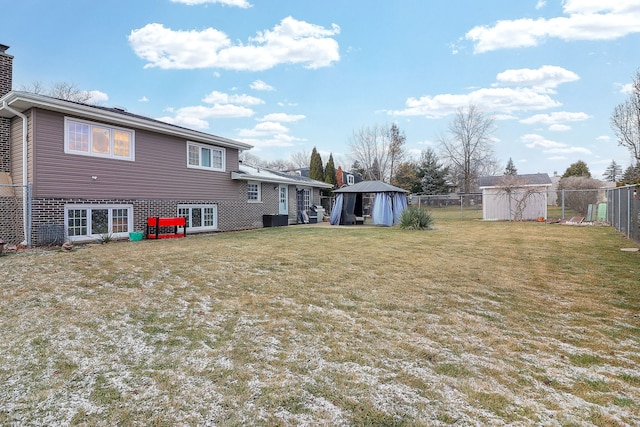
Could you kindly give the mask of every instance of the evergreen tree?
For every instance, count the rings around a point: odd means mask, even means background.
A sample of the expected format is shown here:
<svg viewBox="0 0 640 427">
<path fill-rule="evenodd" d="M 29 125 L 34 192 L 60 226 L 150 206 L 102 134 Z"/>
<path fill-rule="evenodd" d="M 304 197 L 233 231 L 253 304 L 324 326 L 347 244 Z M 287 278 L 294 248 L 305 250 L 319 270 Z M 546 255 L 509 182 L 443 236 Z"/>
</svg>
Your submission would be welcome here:
<svg viewBox="0 0 640 427">
<path fill-rule="evenodd" d="M 382 181 L 381 171 L 379 163 L 377 158 L 375 158 L 373 164 L 371 168 L 368 172 L 368 176 L 370 180 L 378 180 Z"/>
<path fill-rule="evenodd" d="M 504 175 L 510 175 L 514 176 L 517 175 L 517 170 L 513 162 L 512 158 L 509 158 L 505 170 Z"/>
<path fill-rule="evenodd" d="M 362 166 L 358 160 L 356 160 L 352 165 L 350 171 L 352 174 L 360 176 L 360 177 L 364 179 L 366 170 Z"/>
<path fill-rule="evenodd" d="M 336 171 L 332 154 L 332 152 L 325 166 L 324 175 L 324 181 L 327 183 L 331 184 L 335 187 L 337 184 L 337 180 Z"/>
<path fill-rule="evenodd" d="M 591 178 L 591 174 L 587 165 L 584 161 L 580 160 L 570 165 L 562 176 L 562 178 L 565 178 L 573 176 L 578 177 L 582 177 Z"/>
<path fill-rule="evenodd" d="M 401 163 L 396 166 L 396 171 L 391 183 L 393 185 L 406 190 L 412 193 L 419 193 L 422 191 L 421 186 L 421 178 L 417 176 L 418 172 L 417 164 L 413 161 L 407 161 Z"/>
<path fill-rule="evenodd" d="M 612 160 L 611 164 L 608 166 L 603 175 L 606 181 L 615 182 L 619 181 L 622 177 L 622 167 L 615 162 L 615 160 Z"/>
<path fill-rule="evenodd" d="M 623 181 L 627 184 L 632 184 L 640 182 L 640 163 L 639 163 L 635 166 L 631 165 L 627 168 L 622 176 Z"/>
<path fill-rule="evenodd" d="M 324 173 L 322 160 L 320 154 L 317 152 L 316 147 L 314 147 L 311 156 L 310 161 L 309 178 L 319 181 L 324 181 Z"/>
<path fill-rule="evenodd" d="M 449 187 L 447 183 L 447 176 L 449 172 L 449 168 L 444 166 L 439 160 L 437 155 L 433 149 L 430 148 L 422 152 L 417 174 L 421 181 L 421 193 L 430 195 L 437 194 L 445 194 L 449 192 Z"/>
</svg>

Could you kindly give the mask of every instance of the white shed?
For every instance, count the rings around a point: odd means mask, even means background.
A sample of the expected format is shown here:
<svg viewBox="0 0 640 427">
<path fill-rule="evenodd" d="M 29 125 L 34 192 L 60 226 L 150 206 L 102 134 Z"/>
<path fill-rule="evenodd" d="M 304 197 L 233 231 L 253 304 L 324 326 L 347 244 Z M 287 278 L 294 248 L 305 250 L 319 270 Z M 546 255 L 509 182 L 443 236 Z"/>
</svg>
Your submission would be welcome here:
<svg viewBox="0 0 640 427">
<path fill-rule="evenodd" d="M 536 174 L 489 176 L 480 177 L 479 184 L 483 197 L 483 220 L 535 220 L 547 218 L 547 194 L 552 184 L 549 174 Z"/>
</svg>

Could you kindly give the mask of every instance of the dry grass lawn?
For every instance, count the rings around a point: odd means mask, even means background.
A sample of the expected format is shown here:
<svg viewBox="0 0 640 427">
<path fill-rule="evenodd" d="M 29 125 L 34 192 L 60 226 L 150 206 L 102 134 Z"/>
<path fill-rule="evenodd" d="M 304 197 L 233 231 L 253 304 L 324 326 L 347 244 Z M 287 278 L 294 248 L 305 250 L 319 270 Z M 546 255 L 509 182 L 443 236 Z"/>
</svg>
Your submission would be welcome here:
<svg viewBox="0 0 640 427">
<path fill-rule="evenodd" d="M 267 425 L 474 425 L 615 426 L 640 425 L 640 253 L 619 250 L 634 245 L 609 227 L 578 227 L 532 223 L 486 223 L 472 218 L 436 218 L 435 230 L 425 232 L 373 227 L 296 226 L 160 241 L 124 242 L 76 247 L 72 252 L 34 250 L 0 256 L 0 425 L 82 426 Z"/>
</svg>

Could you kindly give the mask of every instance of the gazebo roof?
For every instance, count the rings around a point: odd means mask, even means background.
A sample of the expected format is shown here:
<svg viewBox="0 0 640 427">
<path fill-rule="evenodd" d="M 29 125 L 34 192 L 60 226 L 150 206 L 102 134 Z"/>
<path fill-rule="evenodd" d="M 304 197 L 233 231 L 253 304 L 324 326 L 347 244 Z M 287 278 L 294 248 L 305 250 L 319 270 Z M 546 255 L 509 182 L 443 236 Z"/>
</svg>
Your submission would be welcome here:
<svg viewBox="0 0 640 427">
<path fill-rule="evenodd" d="M 353 185 L 344 187 L 334 191 L 334 193 L 373 193 L 396 192 L 408 193 L 408 191 L 398 187 L 385 183 L 381 181 L 363 181 Z"/>
</svg>

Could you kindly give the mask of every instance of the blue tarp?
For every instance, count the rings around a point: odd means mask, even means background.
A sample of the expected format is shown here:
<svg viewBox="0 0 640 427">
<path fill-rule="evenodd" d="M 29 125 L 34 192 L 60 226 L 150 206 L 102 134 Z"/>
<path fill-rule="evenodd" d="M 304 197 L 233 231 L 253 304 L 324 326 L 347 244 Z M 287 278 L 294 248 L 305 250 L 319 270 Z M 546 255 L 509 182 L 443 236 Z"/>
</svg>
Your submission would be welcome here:
<svg viewBox="0 0 640 427">
<path fill-rule="evenodd" d="M 393 202 L 393 223 L 398 224 L 402 215 L 403 211 L 407 209 L 407 199 L 404 193 L 394 193 Z"/>
<path fill-rule="evenodd" d="M 337 225 L 340 223 L 341 213 L 342 215 L 343 198 L 343 194 L 339 194 L 337 195 L 335 204 L 331 212 L 330 219 L 330 224 L 333 225 Z"/>
<path fill-rule="evenodd" d="M 391 199 L 390 195 L 387 193 L 377 193 L 374 200 L 374 205 L 372 215 L 372 219 L 374 224 L 379 225 L 392 226 L 393 224 L 394 218 Z"/>
</svg>

